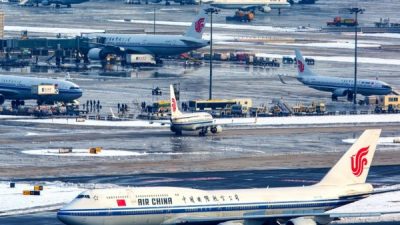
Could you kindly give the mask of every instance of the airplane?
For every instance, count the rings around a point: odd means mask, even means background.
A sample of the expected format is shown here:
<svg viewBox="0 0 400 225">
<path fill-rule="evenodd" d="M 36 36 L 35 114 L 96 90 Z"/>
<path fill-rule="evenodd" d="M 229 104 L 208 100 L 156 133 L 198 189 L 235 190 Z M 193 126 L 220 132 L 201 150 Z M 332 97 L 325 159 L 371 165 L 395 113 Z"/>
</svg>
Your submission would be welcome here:
<svg viewBox="0 0 400 225">
<path fill-rule="evenodd" d="M 289 8 L 290 4 L 285 0 L 249 0 L 245 1 L 239 0 L 204 0 L 203 3 L 209 4 L 214 7 L 222 9 L 235 9 L 243 11 L 253 11 L 257 10 L 264 13 L 269 13 L 273 9 L 278 9 L 280 12 L 280 9 L 285 8 Z"/>
<path fill-rule="evenodd" d="M 21 6 L 31 6 L 36 5 L 38 8 L 39 4 L 46 6 L 54 5 L 57 7 L 55 8 L 60 8 L 61 5 L 64 5 L 68 7 L 66 8 L 71 8 L 71 5 L 74 4 L 80 4 L 88 1 L 90 0 L 23 0 L 18 4 Z"/>
<path fill-rule="evenodd" d="M 177 135 L 181 135 L 183 131 L 193 131 L 200 130 L 199 135 L 202 136 L 206 135 L 209 129 L 213 133 L 219 133 L 223 131 L 221 125 L 216 125 L 212 116 L 210 113 L 205 112 L 183 113 L 179 110 L 176 99 L 173 85 L 170 85 L 170 104 L 171 112 L 170 127 L 171 131 L 176 133 Z"/>
<path fill-rule="evenodd" d="M 115 53 L 119 54 L 124 53 L 131 54 L 135 53 L 144 54 L 150 54 L 159 57 L 177 55 L 207 46 L 210 42 L 202 39 L 202 37 L 207 17 L 205 8 L 201 8 L 201 9 L 193 22 L 184 35 L 167 35 L 133 34 L 89 34 L 88 39 L 95 38 L 99 41 L 91 44 L 96 47 L 91 48 L 88 52 L 89 59 L 96 60 L 102 60 L 109 54 Z"/>
<path fill-rule="evenodd" d="M 12 100 L 12 105 L 16 107 L 20 105 L 24 105 L 26 100 L 37 100 L 38 105 L 45 103 L 64 102 L 66 103 L 74 101 L 82 96 L 82 91 L 79 86 L 74 83 L 65 80 L 44 78 L 30 77 L 25 77 L 9 75 L 0 75 L 0 106 L 7 100 Z M 39 93 L 41 88 L 48 90 L 42 90 L 43 93 Z"/>
<path fill-rule="evenodd" d="M 347 101 L 352 101 L 354 93 L 354 79 L 352 78 L 330 77 L 317 75 L 310 70 L 302 55 L 300 51 L 296 49 L 295 51 L 298 70 L 298 74 L 295 78 L 305 85 L 311 88 L 322 91 L 331 92 L 333 101 L 337 101 L 339 96 L 347 96 Z M 365 96 L 376 95 L 386 95 L 394 92 L 391 86 L 386 83 L 382 81 L 370 79 L 357 79 L 357 93 Z M 281 78 L 280 76 L 281 81 L 285 83 Z"/>
<path fill-rule="evenodd" d="M 330 210 L 365 198 L 373 194 L 374 189 L 372 185 L 366 181 L 381 131 L 380 129 L 365 130 L 360 137 L 318 183 L 308 186 L 267 188 L 213 190 L 203 190 L 191 188 L 169 187 L 139 187 L 96 189 L 84 191 L 57 212 L 58 219 L 68 225 L 187 225 L 277 225 L 325 225 L 334 220 L 345 217 L 357 217 L 368 216 L 369 212 L 349 212 L 345 214 L 336 214 Z M 387 213 L 395 213 L 397 212 L 379 211 L 373 214 L 377 216 Z"/>
</svg>

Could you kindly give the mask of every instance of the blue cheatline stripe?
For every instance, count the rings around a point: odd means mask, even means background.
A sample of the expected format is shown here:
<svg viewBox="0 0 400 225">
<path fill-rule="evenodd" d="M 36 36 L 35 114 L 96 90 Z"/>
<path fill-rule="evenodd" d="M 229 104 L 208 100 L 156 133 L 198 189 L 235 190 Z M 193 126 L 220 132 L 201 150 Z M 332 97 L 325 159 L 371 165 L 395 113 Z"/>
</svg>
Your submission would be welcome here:
<svg viewBox="0 0 400 225">
<path fill-rule="evenodd" d="M 10 86 L 0 85 L 0 89 L 13 91 L 18 91 L 22 90 L 31 91 L 32 87 L 20 86 L 19 87 L 15 86 Z M 76 88 L 75 90 L 63 89 L 58 89 L 60 94 L 62 91 L 62 93 L 71 94 L 79 93 L 80 92 L 76 92 Z M 1 93 L 1 90 L 0 91 Z"/>
<path fill-rule="evenodd" d="M 348 89 L 350 90 L 354 88 L 354 86 L 347 86 L 333 85 L 315 84 L 310 83 L 306 82 L 304 82 L 304 84 L 315 88 L 319 87 L 326 88 L 339 88 Z M 383 91 L 387 90 L 386 88 L 376 87 L 378 88 L 370 87 L 359 87 L 359 85 L 357 85 L 357 90 L 363 89 L 368 90 L 372 90 Z"/>
<path fill-rule="evenodd" d="M 210 205 L 194 206 L 164 207 L 160 208 L 156 207 L 140 208 L 121 208 L 99 209 L 92 209 L 70 210 L 60 210 L 57 214 L 61 216 L 111 216 L 134 215 L 166 214 L 190 213 L 201 212 L 214 212 L 233 211 L 256 210 L 288 209 L 308 208 L 335 207 L 343 205 L 355 201 L 353 200 L 334 200 L 336 201 L 316 202 L 300 202 L 294 203 L 271 203 L 240 205 L 241 204 L 225 205 Z"/>
<path fill-rule="evenodd" d="M 196 122 L 180 123 L 173 123 L 174 126 L 179 126 L 192 125 L 207 124 L 213 124 L 213 121 L 205 121 L 201 122 Z"/>
</svg>

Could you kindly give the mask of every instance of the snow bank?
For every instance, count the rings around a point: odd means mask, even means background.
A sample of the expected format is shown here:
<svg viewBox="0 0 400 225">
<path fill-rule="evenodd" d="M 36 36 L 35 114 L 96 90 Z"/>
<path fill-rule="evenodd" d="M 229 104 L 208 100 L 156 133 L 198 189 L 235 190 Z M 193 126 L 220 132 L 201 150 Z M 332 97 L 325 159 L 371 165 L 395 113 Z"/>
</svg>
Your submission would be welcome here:
<svg viewBox="0 0 400 225">
<path fill-rule="evenodd" d="M 256 31 L 273 32 L 285 32 L 314 31 L 318 31 L 319 29 L 308 28 L 286 27 L 263 26 L 251 25 L 229 24 L 213 23 L 213 28 L 229 29 L 234 30 L 252 30 Z M 124 23 L 147 24 L 154 24 L 154 20 L 108 20 L 109 22 Z M 162 21 L 156 21 L 156 25 L 182 26 L 186 26 L 187 27 L 191 25 L 191 22 L 182 22 Z M 210 24 L 206 24 L 206 28 L 210 26 Z"/>
<path fill-rule="evenodd" d="M 141 156 L 145 154 L 131 151 L 115 150 L 103 150 L 100 152 L 96 154 L 91 154 L 88 149 L 73 149 L 71 153 L 59 153 L 59 149 L 43 149 L 39 150 L 26 150 L 21 152 L 25 154 L 36 155 L 41 155 L 66 157 L 71 156 L 79 156 L 100 157 L 121 156 Z"/>
<path fill-rule="evenodd" d="M 64 34 L 70 36 L 79 36 L 83 33 L 96 33 L 105 32 L 105 30 L 94 29 L 76 28 L 66 28 L 46 27 L 40 27 L 10 26 L 5 26 L 3 30 L 8 31 L 19 32 L 26 31 L 34 33 L 45 33 L 60 34 L 58 33 Z"/>
<path fill-rule="evenodd" d="M 16 183 L 16 188 L 9 188 L 9 182 L 0 182 L 0 216 L 5 216 L 30 213 L 53 210 L 61 208 L 64 204 L 69 202 L 85 189 L 81 188 L 76 185 L 68 184 L 57 182 L 47 183 L 49 182 L 41 183 L 36 183 L 44 186 L 44 188 L 41 192 L 39 196 L 22 195 L 23 190 L 33 190 L 35 184 L 25 183 Z"/>
<path fill-rule="evenodd" d="M 242 127 L 245 126 L 249 127 L 254 126 L 280 126 L 303 125 L 329 125 L 352 124 L 365 124 L 388 123 L 400 123 L 400 118 L 399 114 L 370 114 L 366 115 L 344 115 L 322 116 L 299 116 L 277 117 L 240 118 L 229 118 L 215 119 L 214 122 L 219 125 L 236 126 Z M 101 127 L 125 127 L 148 128 L 169 128 L 168 121 L 156 121 L 152 122 L 143 120 L 125 121 L 116 121 L 94 120 L 86 120 L 83 122 L 78 122 L 74 119 L 68 119 L 59 118 L 55 119 L 32 119 L 10 120 L 16 122 L 34 123 L 45 124 L 52 124 L 69 125 Z"/>
<path fill-rule="evenodd" d="M 142 120 L 133 120 L 121 121 L 99 120 L 90 120 L 78 121 L 74 118 L 56 118 L 52 119 L 29 119 L 13 120 L 11 121 L 18 122 L 34 123 L 47 124 L 72 125 L 81 126 L 87 126 L 110 127 L 127 127 L 156 128 L 169 127 L 168 121 L 160 121 L 154 122 Z"/>
<path fill-rule="evenodd" d="M 382 213 L 391 213 L 384 216 L 384 219 L 383 216 L 367 217 L 345 218 L 342 222 L 362 222 L 387 221 L 398 221 L 400 218 L 400 191 L 391 192 L 373 195 L 367 198 L 361 200 L 338 208 L 328 211 L 328 213 L 338 215 L 343 214 L 345 215 L 350 213 L 355 214 L 360 214 L 365 215 L 365 213 L 377 214 Z"/>
<path fill-rule="evenodd" d="M 400 147 L 400 142 L 396 142 L 396 143 L 393 141 L 398 140 L 400 141 L 400 137 L 382 137 L 380 138 L 379 139 L 378 144 L 383 145 L 399 145 Z M 343 139 L 342 142 L 352 144 L 358 139 Z"/>
</svg>

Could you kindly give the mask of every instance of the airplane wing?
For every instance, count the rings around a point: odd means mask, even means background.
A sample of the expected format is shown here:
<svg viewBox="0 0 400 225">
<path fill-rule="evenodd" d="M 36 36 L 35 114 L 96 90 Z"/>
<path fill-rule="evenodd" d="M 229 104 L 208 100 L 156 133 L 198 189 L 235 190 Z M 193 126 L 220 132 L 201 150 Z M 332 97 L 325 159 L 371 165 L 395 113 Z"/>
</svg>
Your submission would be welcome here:
<svg viewBox="0 0 400 225">
<path fill-rule="evenodd" d="M 366 198 L 325 212 L 321 210 L 297 210 L 285 211 L 283 210 L 281 214 L 274 214 L 268 215 L 265 210 L 254 211 L 250 213 L 246 213 L 241 216 L 231 217 L 217 217 L 185 216 L 174 218 L 164 221 L 163 225 L 179 225 L 183 224 L 188 225 L 201 225 L 205 224 L 220 225 L 224 224 L 241 225 L 245 224 L 243 220 L 269 221 L 270 220 L 282 220 L 286 221 L 294 218 L 303 217 L 310 217 L 314 216 L 317 217 L 334 218 L 332 219 L 342 218 L 349 219 L 357 217 L 370 217 L 374 218 L 389 214 L 391 214 L 397 218 L 400 218 L 400 190 L 395 191 L 385 192 L 377 192 L 380 194 L 374 194 Z M 368 221 L 368 218 L 364 218 L 365 221 Z"/>
<path fill-rule="evenodd" d="M 0 89 L 0 94 L 4 95 L 6 98 L 11 96 L 18 95 L 18 92 L 16 91 L 11 90 L 7 89 Z"/>
</svg>

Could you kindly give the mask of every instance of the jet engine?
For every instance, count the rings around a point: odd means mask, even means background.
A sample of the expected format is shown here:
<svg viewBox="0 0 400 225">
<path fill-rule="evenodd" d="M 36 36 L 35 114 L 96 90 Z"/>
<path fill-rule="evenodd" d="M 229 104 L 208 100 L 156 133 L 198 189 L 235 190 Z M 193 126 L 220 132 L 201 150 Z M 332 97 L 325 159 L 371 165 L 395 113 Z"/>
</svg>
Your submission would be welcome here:
<svg viewBox="0 0 400 225">
<path fill-rule="evenodd" d="M 44 0 L 40 2 L 41 4 L 45 6 L 49 6 L 50 4 L 50 2 L 46 0 Z"/>
<path fill-rule="evenodd" d="M 352 92 L 346 89 L 337 89 L 335 90 L 334 90 L 333 94 L 336 96 L 344 96 L 348 95 L 349 92 Z"/>
<path fill-rule="evenodd" d="M 105 51 L 103 50 L 105 49 L 99 48 L 93 48 L 89 50 L 88 54 L 88 58 L 92 60 L 103 60 L 107 55 Z"/>
<path fill-rule="evenodd" d="M 211 132 L 215 134 L 216 133 L 221 133 L 222 131 L 222 127 L 219 125 L 215 126 L 212 126 L 210 129 Z"/>
<path fill-rule="evenodd" d="M 285 224 L 288 225 L 317 225 L 316 221 L 313 219 L 312 218 L 298 217 L 299 218 L 295 218 L 290 220 Z"/>
<path fill-rule="evenodd" d="M 2 105 L 5 101 L 5 96 L 0 94 L 0 105 Z"/>
<path fill-rule="evenodd" d="M 272 9 L 270 9 L 272 8 L 266 5 L 261 7 L 260 6 L 259 10 L 264 13 L 268 13 L 271 12 Z"/>
</svg>

